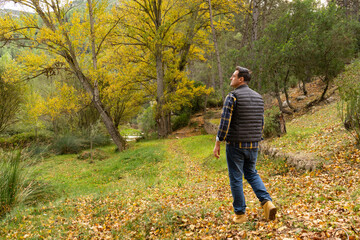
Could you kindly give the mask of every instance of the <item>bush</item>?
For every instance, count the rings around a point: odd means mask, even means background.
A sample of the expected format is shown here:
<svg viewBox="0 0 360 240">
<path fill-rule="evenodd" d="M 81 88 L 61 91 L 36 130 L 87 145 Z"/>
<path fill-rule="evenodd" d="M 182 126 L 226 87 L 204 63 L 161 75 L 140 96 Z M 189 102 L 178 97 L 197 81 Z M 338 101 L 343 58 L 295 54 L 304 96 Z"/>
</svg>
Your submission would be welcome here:
<svg viewBox="0 0 360 240">
<path fill-rule="evenodd" d="M 52 135 L 51 137 L 50 134 L 44 133 L 38 133 L 36 136 L 36 132 L 22 132 L 24 133 L 19 133 L 12 136 L 0 138 L 0 147 L 5 148 L 21 147 L 22 148 L 30 145 L 35 142 L 38 144 L 40 143 L 43 144 L 50 143 L 52 139 Z"/>
<path fill-rule="evenodd" d="M 173 116 L 172 119 L 172 129 L 175 131 L 183 127 L 185 127 L 189 124 L 190 118 L 190 114 L 189 112 L 185 112 L 183 113 L 182 113 L 178 116 Z"/>
<path fill-rule="evenodd" d="M 111 139 L 108 135 L 100 134 L 100 133 L 92 137 L 92 146 L 95 147 L 106 146 L 110 144 L 111 143 Z M 88 137 L 85 141 L 84 139 L 84 143 L 86 147 L 86 148 L 90 148 L 90 140 Z"/>
<path fill-rule="evenodd" d="M 156 128 L 156 124 L 154 118 L 155 114 L 154 111 L 153 106 L 150 105 L 144 110 L 142 114 L 138 116 L 137 121 L 138 124 L 140 128 L 144 133 L 144 137 L 148 139 L 149 138 L 151 138 L 155 136 Z"/>
<path fill-rule="evenodd" d="M 0 132 L 4 131 L 8 126 L 15 122 L 15 118 L 16 114 L 19 110 L 22 102 L 23 102 L 23 95 L 18 93 L 21 91 L 19 84 L 14 84 L 7 82 L 1 77 L 0 78 L 0 117 L 1 115 L 0 122 Z M 4 69 L 3 64 L 0 60 L 0 74 L 1 76 L 4 71 Z"/>
<path fill-rule="evenodd" d="M 338 78 L 337 82 L 339 86 L 339 90 L 341 99 L 340 106 L 340 113 L 345 127 L 354 138 L 359 146 L 360 144 L 360 82 L 358 78 L 353 76 L 360 76 L 360 61 L 358 60 L 353 63 L 347 67 L 346 71 Z"/>
<path fill-rule="evenodd" d="M 55 139 L 52 145 L 52 148 L 55 153 L 59 155 L 66 154 L 75 154 L 79 153 L 83 150 L 88 149 L 92 147 L 97 147 L 109 145 L 111 143 L 111 139 L 108 135 L 104 134 L 100 131 L 93 131 L 90 135 L 90 133 L 85 131 L 81 134 L 75 134 L 69 133 L 61 136 Z"/>
<path fill-rule="evenodd" d="M 263 134 L 264 138 L 268 138 L 272 137 L 279 136 L 281 135 L 281 131 L 280 124 L 279 120 L 281 113 L 277 107 L 273 107 L 273 108 L 266 110 L 264 114 L 264 122 L 265 120 Z"/>
<path fill-rule="evenodd" d="M 212 108 L 216 107 L 220 107 L 224 105 L 223 104 L 222 96 L 218 94 L 217 95 L 215 94 L 211 94 L 208 99 L 207 102 L 207 107 Z"/>
<path fill-rule="evenodd" d="M 5 152 L 0 152 L 0 217 L 4 216 L 7 213 L 15 206 L 21 203 L 29 204 L 33 204 L 37 202 L 46 198 L 49 189 L 50 189 L 49 185 L 43 183 L 34 179 L 26 168 L 25 159 L 22 155 L 20 151 L 7 153 Z"/>
<path fill-rule="evenodd" d="M 80 152 L 88 147 L 88 144 L 85 139 L 84 139 L 80 137 L 68 134 L 59 137 L 54 141 L 53 145 L 53 149 L 55 153 L 60 155 L 65 154 L 76 154 Z"/>
</svg>

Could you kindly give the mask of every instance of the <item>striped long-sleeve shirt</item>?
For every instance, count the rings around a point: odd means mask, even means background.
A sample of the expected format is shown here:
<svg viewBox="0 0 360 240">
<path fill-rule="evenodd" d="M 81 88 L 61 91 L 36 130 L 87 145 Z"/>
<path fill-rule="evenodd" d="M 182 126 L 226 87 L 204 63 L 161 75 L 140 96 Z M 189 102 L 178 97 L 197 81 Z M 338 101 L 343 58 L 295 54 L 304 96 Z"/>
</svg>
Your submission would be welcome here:
<svg viewBox="0 0 360 240">
<path fill-rule="evenodd" d="M 236 105 L 236 98 L 233 93 L 229 93 L 226 97 L 223 107 L 220 124 L 218 130 L 217 136 L 216 139 L 218 141 L 226 141 L 226 137 L 229 130 L 233 111 Z M 226 142 L 229 144 L 239 144 L 239 148 L 250 148 L 250 149 L 254 148 L 258 148 L 258 142 L 244 142 L 234 143 Z M 264 120 L 263 123 L 264 125 Z"/>
</svg>

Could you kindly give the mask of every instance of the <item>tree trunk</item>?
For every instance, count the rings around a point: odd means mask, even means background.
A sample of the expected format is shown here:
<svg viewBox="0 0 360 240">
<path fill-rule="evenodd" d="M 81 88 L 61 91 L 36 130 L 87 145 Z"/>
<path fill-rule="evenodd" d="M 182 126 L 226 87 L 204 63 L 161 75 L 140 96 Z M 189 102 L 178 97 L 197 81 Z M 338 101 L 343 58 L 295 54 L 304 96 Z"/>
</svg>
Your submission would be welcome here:
<svg viewBox="0 0 360 240">
<path fill-rule="evenodd" d="M 120 152 L 121 151 L 125 149 L 126 142 L 125 139 L 121 136 L 118 130 L 115 126 L 112 119 L 107 111 L 103 105 L 99 97 L 99 92 L 97 84 L 94 87 L 93 104 L 94 102 L 95 107 L 98 111 L 108 131 L 114 142 L 117 146 Z"/>
<path fill-rule="evenodd" d="M 211 0 L 208 0 L 209 5 L 210 21 L 212 32 L 215 49 L 217 60 L 218 71 L 219 75 L 220 85 L 220 89 L 223 101 L 224 100 L 225 100 L 224 86 L 222 85 L 224 84 L 223 80 L 223 76 L 221 64 L 220 55 L 218 47 L 217 39 L 213 22 L 213 17 L 212 13 Z"/>
<path fill-rule="evenodd" d="M 286 132 L 286 124 L 285 119 L 283 115 L 284 114 L 280 114 L 279 116 L 279 120 L 280 130 L 281 134 L 285 134 Z"/>
<path fill-rule="evenodd" d="M 165 137 L 171 132 L 169 124 L 168 119 L 169 114 L 164 110 L 165 101 L 164 100 L 164 71 L 163 67 L 162 56 L 161 45 L 159 44 L 155 47 L 157 48 L 156 53 L 156 62 L 157 84 L 157 95 L 156 99 L 157 103 L 157 107 L 156 120 L 158 128 L 158 135 L 161 139 Z"/>
<path fill-rule="evenodd" d="M 259 11 L 259 0 L 253 0 L 253 23 L 252 40 L 252 47 L 254 43 L 258 38 L 258 27 Z"/>
<path fill-rule="evenodd" d="M 330 82 L 327 76 L 326 75 L 325 80 L 326 85 L 322 94 L 319 101 L 321 101 L 325 100 L 325 96 L 327 92 L 329 85 Z"/>
<path fill-rule="evenodd" d="M 164 109 L 165 101 L 164 94 L 165 86 L 164 79 L 163 56 L 163 47 L 161 43 L 157 42 L 155 46 L 156 73 L 157 75 L 157 94 L 156 96 L 157 106 L 155 119 L 157 124 L 158 130 L 158 137 L 162 138 L 166 137 L 171 131 L 171 125 L 169 125 L 169 115 L 168 111 Z M 155 25 L 157 34 L 160 34 L 160 28 L 162 25 L 162 18 L 161 14 L 162 0 L 153 0 L 152 5 L 154 16 L 153 21 Z"/>
<path fill-rule="evenodd" d="M 282 113 L 291 114 L 291 112 L 284 109 L 280 96 L 280 92 L 279 87 L 277 80 L 273 80 L 275 81 L 275 95 L 278 102 L 278 104 L 279 108 Z"/>
<path fill-rule="evenodd" d="M 90 96 L 92 96 L 92 102 L 97 110 L 100 114 L 101 118 L 107 129 L 109 134 L 120 151 L 124 150 L 126 142 L 124 138 L 120 134 L 118 130 L 115 126 L 112 119 L 107 111 L 103 105 L 99 96 L 99 92 L 96 80 L 94 86 L 91 85 L 90 82 L 80 69 L 75 58 L 72 58 L 68 53 L 64 53 L 67 61 L 73 72 L 81 83 L 83 87 Z"/>
<path fill-rule="evenodd" d="M 256 53 L 255 54 L 255 49 L 254 45 L 258 38 L 258 32 L 259 12 L 259 0 L 253 0 L 252 3 L 252 27 L 251 46 L 250 44 L 251 48 L 250 56 L 252 60 L 252 64 L 251 68 L 254 68 L 256 63 L 255 57 Z M 252 81 L 256 83 L 257 81 L 257 90 L 260 91 L 261 91 L 261 81 L 256 76 L 252 76 Z"/>
<path fill-rule="evenodd" d="M 310 81 L 309 80 L 309 78 L 308 76 L 306 80 L 303 79 L 301 80 L 302 84 L 301 90 L 302 90 L 304 95 L 307 96 L 308 93 L 306 87 L 306 82 Z"/>
<path fill-rule="evenodd" d="M 296 111 L 296 110 L 291 104 L 289 100 L 289 96 L 287 90 L 287 81 L 289 76 L 290 70 L 288 70 L 284 79 L 284 91 L 286 99 L 286 101 L 289 107 L 294 110 Z"/>
<path fill-rule="evenodd" d="M 211 68 L 210 73 L 211 85 L 214 89 L 215 91 L 216 87 L 215 78 L 215 74 L 213 70 L 213 68 Z"/>
<path fill-rule="evenodd" d="M 91 47 L 92 55 L 93 67 L 95 71 L 97 68 L 97 60 L 96 51 L 95 38 L 94 21 L 94 16 L 92 2 L 91 0 L 87 0 L 88 4 L 89 13 L 90 27 L 90 31 Z"/>
</svg>

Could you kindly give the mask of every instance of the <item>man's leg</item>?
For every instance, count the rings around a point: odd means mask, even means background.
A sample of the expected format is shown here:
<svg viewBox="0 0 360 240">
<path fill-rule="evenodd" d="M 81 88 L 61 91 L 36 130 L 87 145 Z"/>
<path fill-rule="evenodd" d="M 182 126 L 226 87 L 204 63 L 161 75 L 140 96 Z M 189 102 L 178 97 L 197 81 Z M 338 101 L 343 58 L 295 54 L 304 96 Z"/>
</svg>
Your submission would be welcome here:
<svg viewBox="0 0 360 240">
<path fill-rule="evenodd" d="M 230 182 L 231 190 L 233 198 L 233 204 L 234 210 L 236 214 L 244 214 L 246 209 L 246 205 L 243 190 L 243 172 L 244 156 L 238 147 L 230 145 L 231 144 L 226 144 L 226 155 Z"/>
<path fill-rule="evenodd" d="M 244 176 L 245 178 L 251 186 L 253 190 L 260 202 L 262 202 L 266 200 L 272 200 L 268 192 L 267 191 L 265 186 L 262 180 L 258 174 L 256 169 L 257 155 L 257 149 L 246 149 L 249 153 L 249 157 L 248 161 L 245 162 L 243 167 L 244 171 Z"/>
<path fill-rule="evenodd" d="M 258 153 L 257 149 L 249 149 L 249 157 L 248 161 L 245 161 L 243 169 L 244 169 L 244 176 L 247 181 L 248 181 L 257 197 L 261 203 L 264 209 L 265 213 L 265 218 L 267 219 L 274 220 L 275 218 L 276 210 L 275 206 L 271 202 L 272 200 L 262 180 L 258 174 L 256 168 L 257 157 Z"/>
</svg>

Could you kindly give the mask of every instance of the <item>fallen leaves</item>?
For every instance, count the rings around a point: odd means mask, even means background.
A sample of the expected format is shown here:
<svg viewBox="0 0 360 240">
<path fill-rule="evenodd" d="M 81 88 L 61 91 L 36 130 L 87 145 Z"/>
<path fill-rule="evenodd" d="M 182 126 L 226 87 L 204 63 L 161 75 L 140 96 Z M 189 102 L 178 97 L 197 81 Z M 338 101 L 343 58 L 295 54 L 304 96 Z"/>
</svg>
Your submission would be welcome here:
<svg viewBox="0 0 360 240">
<path fill-rule="evenodd" d="M 186 177 L 186 182 L 179 184 L 170 184 L 167 175 L 162 173 L 168 168 L 159 168 L 159 175 L 164 177 L 164 183 L 139 189 L 135 186 L 122 192 L 118 191 L 96 196 L 91 195 L 67 199 L 22 213 L 23 217 L 9 217 L 0 228 L 0 235 L 7 239 L 151 239 L 330 239 L 335 237 L 345 239 L 345 232 L 349 235 L 349 239 L 359 239 L 360 225 L 360 187 L 359 164 L 356 160 L 359 152 L 356 148 L 350 146 L 347 152 L 336 152 L 332 162 L 325 164 L 323 168 L 313 172 L 298 172 L 293 169 L 278 175 L 269 175 L 271 166 L 269 158 L 259 164 L 259 173 L 263 178 L 266 186 L 279 210 L 275 221 L 269 222 L 265 221 L 257 199 L 248 183 L 244 182 L 244 190 L 248 206 L 247 210 L 248 222 L 239 225 L 232 223 L 231 218 L 233 213 L 232 200 L 227 172 L 216 169 L 212 170 L 202 164 L 202 159 L 191 154 L 176 140 L 170 140 L 166 142 L 169 157 L 182 160 L 185 166 L 182 176 Z M 209 153 L 213 143 L 209 141 Z M 196 136 L 193 141 L 197 141 Z"/>
</svg>

